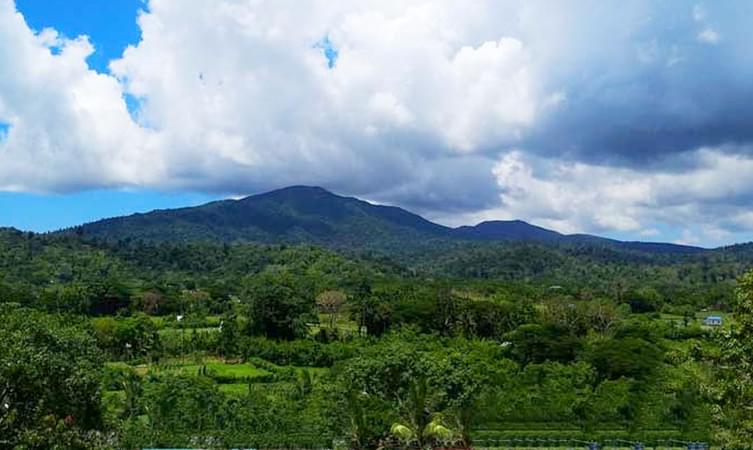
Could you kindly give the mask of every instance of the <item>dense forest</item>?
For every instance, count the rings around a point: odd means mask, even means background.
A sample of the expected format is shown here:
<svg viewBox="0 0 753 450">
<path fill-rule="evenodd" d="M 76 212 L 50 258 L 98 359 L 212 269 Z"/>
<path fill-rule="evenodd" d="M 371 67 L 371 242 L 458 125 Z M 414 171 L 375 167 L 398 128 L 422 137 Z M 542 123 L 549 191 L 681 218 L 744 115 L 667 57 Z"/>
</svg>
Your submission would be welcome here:
<svg viewBox="0 0 753 450">
<path fill-rule="evenodd" d="M 111 219 L 46 235 L 0 229 L 0 448 L 288 447 L 354 449 L 501 446 L 514 440 L 549 440 L 566 445 L 615 439 L 637 442 L 711 442 L 733 448 L 751 448 L 749 413 L 736 400 L 750 397 L 749 354 L 751 282 L 744 278 L 753 261 L 749 245 L 710 250 L 666 244 L 630 243 L 583 235 L 564 235 L 520 222 L 489 222 L 475 227 L 445 228 L 401 209 L 374 205 L 314 188 L 291 188 L 259 196 L 191 208 Z M 721 327 L 703 323 L 709 315 L 721 317 Z"/>
<path fill-rule="evenodd" d="M 715 442 L 743 448 L 751 430 L 748 414 L 733 401 L 750 394 L 750 377 L 739 378 L 750 356 L 750 281 L 741 291 L 736 280 L 749 268 L 744 247 L 700 254 L 666 255 L 587 244 L 515 242 L 450 242 L 396 254 L 332 250 L 308 245 L 197 242 L 181 243 L 94 239 L 69 233 L 41 235 L 6 229 L 0 233 L 0 446 L 10 448 L 130 448 L 178 446 L 230 448 L 234 446 L 379 448 L 457 446 L 516 438 L 677 440 Z M 717 329 L 701 324 L 711 310 L 729 320 Z"/>
</svg>

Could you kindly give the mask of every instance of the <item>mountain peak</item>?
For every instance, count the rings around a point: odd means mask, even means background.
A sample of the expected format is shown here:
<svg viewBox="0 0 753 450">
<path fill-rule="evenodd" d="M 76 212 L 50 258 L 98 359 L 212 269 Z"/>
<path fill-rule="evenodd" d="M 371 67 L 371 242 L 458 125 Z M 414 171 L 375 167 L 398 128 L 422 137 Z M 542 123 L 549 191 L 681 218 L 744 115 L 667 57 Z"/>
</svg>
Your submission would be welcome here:
<svg viewBox="0 0 753 450">
<path fill-rule="evenodd" d="M 251 199 L 263 197 L 320 197 L 324 196 L 341 197 L 324 188 L 319 186 L 298 185 L 294 185 L 256 194 L 247 196 L 239 200 L 244 201 Z"/>
<path fill-rule="evenodd" d="M 703 251 L 697 248 L 676 246 L 671 244 L 632 243 L 585 235 L 566 235 L 518 220 L 494 220 L 482 222 L 474 226 L 465 226 L 452 229 L 427 220 L 420 216 L 398 207 L 372 204 L 354 197 L 340 196 L 318 186 L 295 185 L 235 200 L 218 201 L 195 207 L 154 211 L 148 213 L 109 219 L 83 225 L 79 230 L 86 235 L 110 240 L 137 239 L 148 241 L 176 241 L 210 240 L 226 242 L 251 241 L 271 243 L 284 242 L 317 244 L 341 248 L 401 249 L 431 242 L 436 238 L 475 241 L 525 241 L 545 243 L 574 243 L 615 246 L 651 253 L 681 252 L 685 253 Z"/>
<path fill-rule="evenodd" d="M 460 237 L 477 240 L 522 240 L 553 241 L 562 239 L 564 236 L 557 232 L 533 225 L 521 220 L 493 220 L 482 222 L 474 226 L 465 226 L 457 228 L 456 232 Z"/>
<path fill-rule="evenodd" d="M 327 194 L 335 196 L 335 194 L 328 190 L 324 188 L 319 186 L 301 185 L 294 185 L 292 186 L 285 187 L 267 192 L 265 194 L 288 193 L 315 194 Z"/>
<path fill-rule="evenodd" d="M 431 222 L 419 216 L 397 207 L 377 205 L 352 197 L 340 196 L 318 186 L 297 185 L 246 197 L 241 199 L 215 202 L 200 206 L 170 210 L 155 211 L 145 214 L 105 220 L 84 225 L 86 235 L 109 239 L 142 239 L 150 241 L 201 240 L 275 242 L 293 242 L 319 244 L 335 247 L 378 247 L 386 243 L 413 241 L 448 235 L 451 229 Z"/>
<path fill-rule="evenodd" d="M 491 220 L 483 221 L 477 224 L 476 227 L 481 227 L 494 226 L 505 225 L 528 226 L 540 228 L 525 221 L 517 219 L 510 220 Z"/>
</svg>

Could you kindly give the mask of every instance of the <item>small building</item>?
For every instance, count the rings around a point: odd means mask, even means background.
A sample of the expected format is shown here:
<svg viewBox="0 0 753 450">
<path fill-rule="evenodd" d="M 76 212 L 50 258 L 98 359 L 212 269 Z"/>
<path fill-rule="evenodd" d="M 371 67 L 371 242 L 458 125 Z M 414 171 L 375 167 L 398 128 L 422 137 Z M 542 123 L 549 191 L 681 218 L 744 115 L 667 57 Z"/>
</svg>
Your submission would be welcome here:
<svg viewBox="0 0 753 450">
<path fill-rule="evenodd" d="M 708 316 L 703 321 L 704 325 L 711 326 L 721 326 L 723 322 L 723 320 L 721 316 Z"/>
</svg>

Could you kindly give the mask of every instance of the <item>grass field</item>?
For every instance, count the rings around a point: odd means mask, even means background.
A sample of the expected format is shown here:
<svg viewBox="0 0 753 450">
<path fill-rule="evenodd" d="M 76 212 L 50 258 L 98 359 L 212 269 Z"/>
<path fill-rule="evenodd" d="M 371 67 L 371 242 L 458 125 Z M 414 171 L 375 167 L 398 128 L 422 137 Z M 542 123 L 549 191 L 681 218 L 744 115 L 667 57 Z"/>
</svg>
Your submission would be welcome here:
<svg viewBox="0 0 753 450">
<path fill-rule="evenodd" d="M 220 391 L 230 395 L 238 396 L 242 396 L 248 394 L 249 390 L 249 385 L 245 383 L 230 383 L 228 384 L 220 384 L 219 387 Z"/>
<path fill-rule="evenodd" d="M 703 323 L 704 319 L 710 316 L 718 316 L 722 318 L 723 324 L 727 324 L 731 318 L 730 313 L 716 310 L 709 311 L 696 311 L 690 323 L 705 326 Z M 661 313 L 659 316 L 661 320 L 674 322 L 677 324 L 684 324 L 685 318 L 681 315 L 677 314 Z"/>
<path fill-rule="evenodd" d="M 122 362 L 112 362 L 107 364 L 111 367 L 131 367 L 140 375 L 164 373 L 191 375 L 199 375 L 204 368 L 207 376 L 224 380 L 227 379 L 250 381 L 270 375 L 269 371 L 256 367 L 252 364 L 248 363 L 242 363 L 226 362 L 218 358 L 207 358 L 200 361 L 196 361 L 188 360 L 184 361 L 178 360 L 172 360 L 158 364 L 143 364 L 131 366 Z"/>
<path fill-rule="evenodd" d="M 220 331 L 218 327 L 190 328 L 183 330 L 179 328 L 166 327 L 158 330 L 157 332 L 161 338 L 169 337 L 174 338 L 180 338 L 182 332 L 187 340 L 189 339 L 192 333 L 216 333 Z"/>
<path fill-rule="evenodd" d="M 139 376 L 145 376 L 151 374 L 172 374 L 193 375 L 197 376 L 203 374 L 215 380 L 219 390 L 229 395 L 241 397 L 249 393 L 249 382 L 262 381 L 272 373 L 257 367 L 250 363 L 225 362 L 218 358 L 206 358 L 200 361 L 191 361 L 171 360 L 163 363 L 147 365 L 147 364 L 132 365 L 122 362 L 110 362 L 105 364 L 111 368 L 132 368 Z M 108 390 L 103 392 L 102 399 L 107 408 L 117 414 L 122 411 L 125 398 L 125 392 L 121 390 Z"/>
<path fill-rule="evenodd" d="M 347 313 L 338 314 L 338 315 L 334 323 L 334 325 L 338 332 L 353 335 L 358 334 L 359 331 L 357 323 L 349 318 Z M 321 328 L 330 329 L 330 314 L 320 313 L 318 315 L 319 320 L 319 324 L 309 324 L 310 334 L 317 334 Z"/>
</svg>

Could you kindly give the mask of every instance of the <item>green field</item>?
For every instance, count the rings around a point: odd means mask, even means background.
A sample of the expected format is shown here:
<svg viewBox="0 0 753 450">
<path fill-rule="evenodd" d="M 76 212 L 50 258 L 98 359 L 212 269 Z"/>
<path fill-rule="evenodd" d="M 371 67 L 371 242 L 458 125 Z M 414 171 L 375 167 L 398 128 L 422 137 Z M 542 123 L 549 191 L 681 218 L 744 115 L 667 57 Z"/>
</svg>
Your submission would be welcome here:
<svg viewBox="0 0 753 450">
<path fill-rule="evenodd" d="M 248 394 L 249 390 L 249 385 L 244 383 L 231 383 L 229 384 L 220 384 L 219 387 L 220 391 L 230 395 L 238 396 L 242 396 Z"/>
<path fill-rule="evenodd" d="M 716 310 L 712 310 L 710 311 L 696 311 L 689 323 L 689 325 L 700 325 L 706 327 L 703 323 L 704 319 L 710 316 L 717 316 L 721 317 L 724 325 L 726 325 L 730 319 L 730 315 L 728 312 Z M 679 314 L 664 313 L 660 313 L 659 318 L 664 321 L 673 322 L 676 324 L 684 324 L 685 320 L 686 320 L 684 316 Z"/>
<path fill-rule="evenodd" d="M 114 362 L 108 363 L 108 366 L 115 368 L 121 368 L 132 367 L 139 375 L 158 374 L 172 374 L 195 375 L 205 374 L 207 377 L 223 380 L 228 379 L 250 381 L 272 375 L 269 371 L 256 367 L 252 364 L 246 363 L 226 362 L 218 358 L 206 358 L 198 362 L 189 360 L 183 361 L 179 359 L 156 364 L 145 364 L 131 365 L 121 362 Z"/>
<path fill-rule="evenodd" d="M 200 333 L 216 333 L 220 331 L 218 327 L 187 328 L 183 329 L 170 327 L 166 327 L 158 330 L 158 334 L 162 337 L 171 338 L 175 338 L 180 339 L 182 333 L 184 338 L 189 339 L 192 333 L 202 334 Z"/>
</svg>

